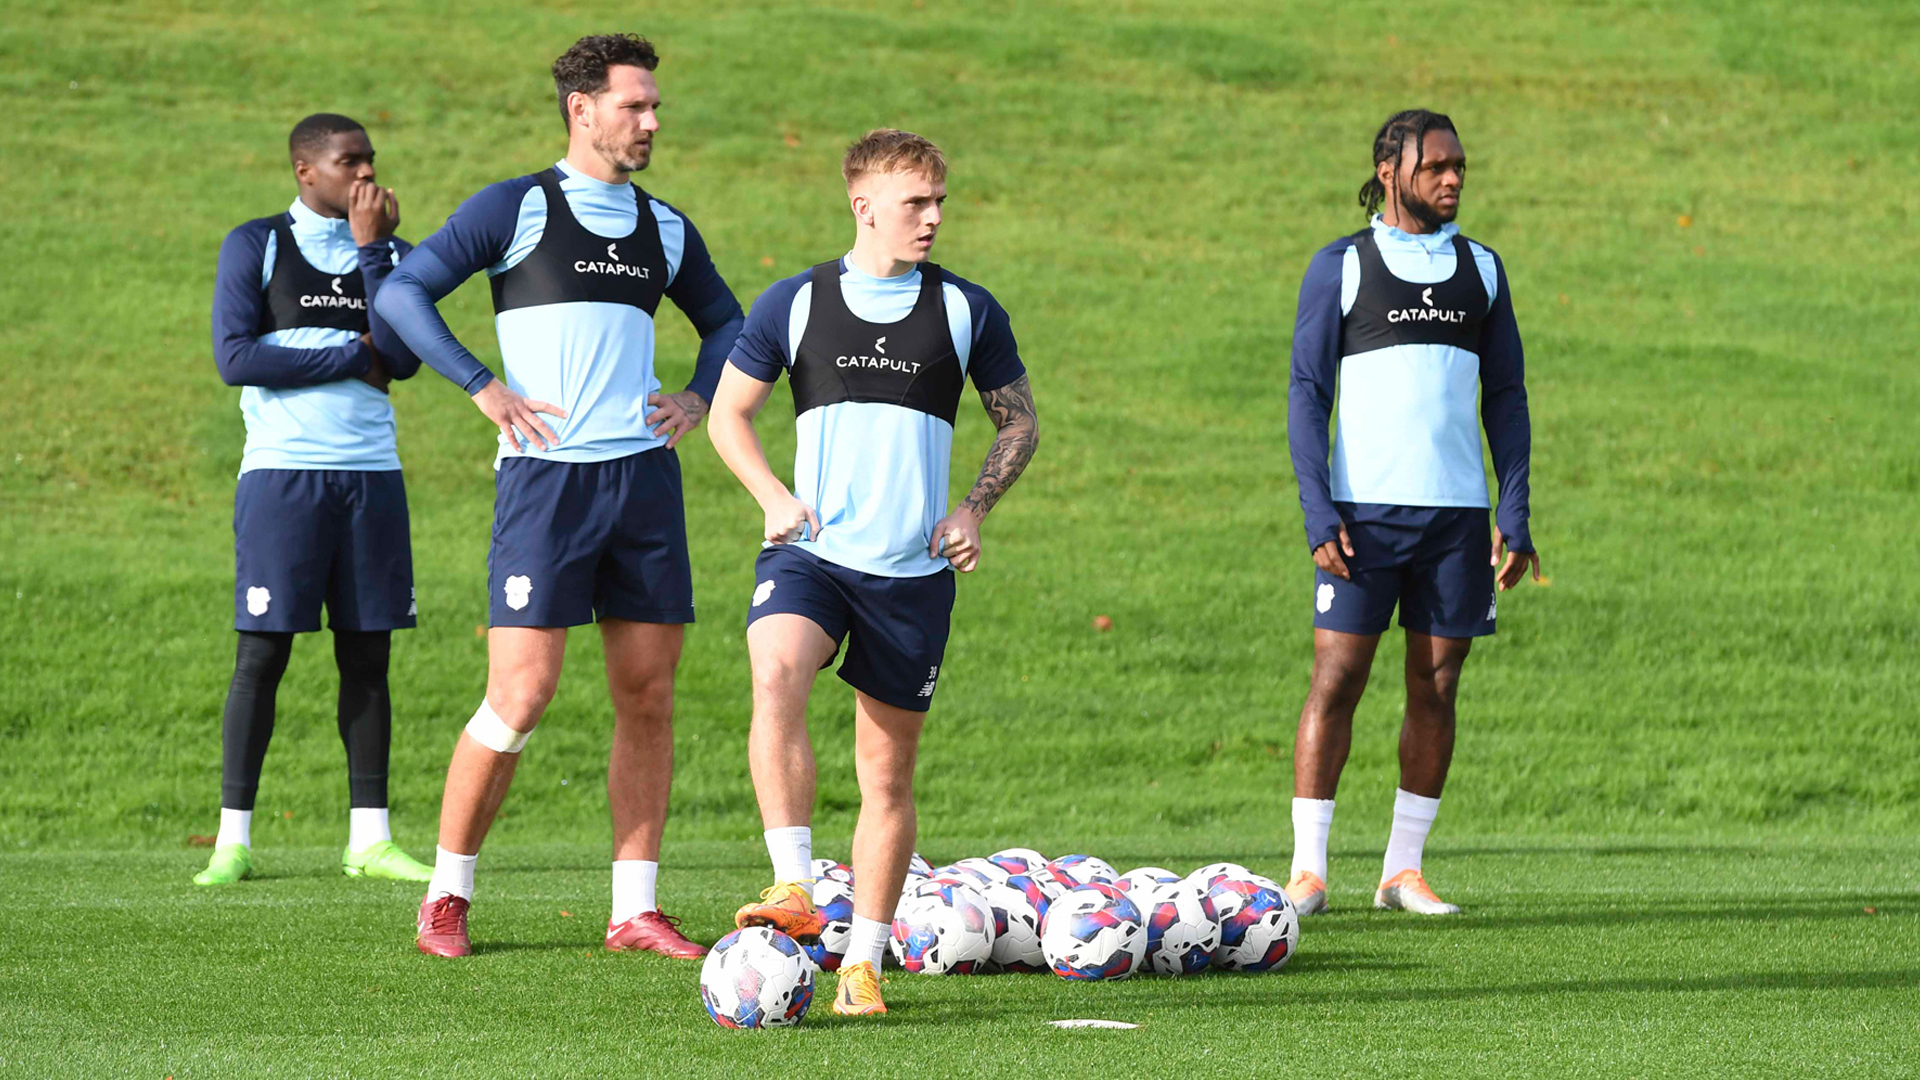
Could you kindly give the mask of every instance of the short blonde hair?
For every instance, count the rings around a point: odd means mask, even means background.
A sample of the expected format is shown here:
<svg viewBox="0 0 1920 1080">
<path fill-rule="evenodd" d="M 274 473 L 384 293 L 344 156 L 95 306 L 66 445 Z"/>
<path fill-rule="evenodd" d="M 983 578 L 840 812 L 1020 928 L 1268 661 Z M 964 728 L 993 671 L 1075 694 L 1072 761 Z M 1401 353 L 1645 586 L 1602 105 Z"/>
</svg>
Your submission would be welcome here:
<svg viewBox="0 0 1920 1080">
<path fill-rule="evenodd" d="M 917 172 L 936 182 L 945 181 L 947 170 L 945 158 L 937 146 L 920 135 L 896 129 L 881 128 L 870 131 L 847 149 L 842 165 L 843 177 L 850 188 L 861 178 L 870 174 L 885 174 L 906 170 Z"/>
</svg>

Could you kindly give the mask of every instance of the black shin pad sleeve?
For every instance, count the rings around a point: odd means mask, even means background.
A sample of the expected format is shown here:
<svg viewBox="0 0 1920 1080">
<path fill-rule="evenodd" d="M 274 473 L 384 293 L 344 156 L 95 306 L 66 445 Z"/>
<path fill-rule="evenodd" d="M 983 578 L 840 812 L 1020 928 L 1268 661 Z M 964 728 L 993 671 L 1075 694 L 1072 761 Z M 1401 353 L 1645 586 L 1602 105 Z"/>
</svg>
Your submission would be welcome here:
<svg viewBox="0 0 1920 1080">
<path fill-rule="evenodd" d="M 223 808 L 252 811 L 261 775 L 263 761 L 273 732 L 277 689 L 291 654 L 293 633 L 240 632 L 238 638 L 235 668 L 223 715 L 223 762 L 221 804 Z"/>
<path fill-rule="evenodd" d="M 390 633 L 386 631 L 334 631 L 335 656 L 340 675 L 338 706 L 338 729 L 347 754 L 351 807 L 386 807 L 391 731 L 391 706 L 388 681 Z"/>
</svg>

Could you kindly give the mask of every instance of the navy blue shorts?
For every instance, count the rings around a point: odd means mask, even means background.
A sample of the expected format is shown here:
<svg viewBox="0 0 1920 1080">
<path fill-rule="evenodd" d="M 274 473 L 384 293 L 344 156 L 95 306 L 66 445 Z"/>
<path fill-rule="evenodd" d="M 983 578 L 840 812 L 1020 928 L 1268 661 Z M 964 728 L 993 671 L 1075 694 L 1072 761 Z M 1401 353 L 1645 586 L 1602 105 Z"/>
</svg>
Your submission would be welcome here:
<svg viewBox="0 0 1920 1080">
<path fill-rule="evenodd" d="M 323 603 L 334 630 L 379 631 L 415 627 L 415 612 L 409 517 L 403 480 L 400 471 L 306 470 L 252 470 L 241 475 L 236 490 L 234 520 L 236 564 L 235 630 L 253 632 L 309 632 L 320 630 Z"/>
<path fill-rule="evenodd" d="M 609 618 L 660 624 L 693 623 L 694 606 L 679 466 L 675 452 L 661 447 L 626 457 L 594 462 L 566 462 L 516 456 L 501 461 L 496 478 L 495 517 L 489 559 L 490 625 L 498 627 L 570 627 Z"/>
<path fill-rule="evenodd" d="M 1471 638 L 1495 633 L 1495 571 L 1490 564 L 1491 538 L 1486 508 L 1366 507 L 1337 503 L 1355 553 L 1344 558 L 1352 580 L 1344 580 L 1315 567 L 1314 627 L 1368 636 L 1385 632 L 1397 604 L 1402 628 L 1438 637 Z"/>
<path fill-rule="evenodd" d="M 764 548 L 756 559 L 756 585 L 748 612 L 747 625 L 768 614 L 797 614 L 817 623 L 838 645 L 846 640 L 846 657 L 837 672 L 843 681 L 887 705 L 920 713 L 929 710 L 944 657 L 955 595 L 954 572 L 950 569 L 922 577 L 889 577 L 862 572 L 825 561 L 791 544 Z"/>
</svg>

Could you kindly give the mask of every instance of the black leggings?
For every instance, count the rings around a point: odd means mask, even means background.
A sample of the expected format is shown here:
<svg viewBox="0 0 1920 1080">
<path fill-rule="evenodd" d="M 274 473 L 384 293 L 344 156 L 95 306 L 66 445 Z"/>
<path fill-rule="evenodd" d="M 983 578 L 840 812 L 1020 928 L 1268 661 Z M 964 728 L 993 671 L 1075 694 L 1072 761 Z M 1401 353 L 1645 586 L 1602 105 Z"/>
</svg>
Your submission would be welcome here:
<svg viewBox="0 0 1920 1080">
<path fill-rule="evenodd" d="M 347 754 L 351 807 L 386 807 L 392 711 L 388 685 L 390 632 L 334 631 L 334 653 L 339 672 L 338 729 Z M 253 810 L 266 752 L 274 729 L 276 692 L 292 652 L 293 633 L 238 632 L 236 665 L 223 716 L 223 747 L 222 808 Z"/>
</svg>

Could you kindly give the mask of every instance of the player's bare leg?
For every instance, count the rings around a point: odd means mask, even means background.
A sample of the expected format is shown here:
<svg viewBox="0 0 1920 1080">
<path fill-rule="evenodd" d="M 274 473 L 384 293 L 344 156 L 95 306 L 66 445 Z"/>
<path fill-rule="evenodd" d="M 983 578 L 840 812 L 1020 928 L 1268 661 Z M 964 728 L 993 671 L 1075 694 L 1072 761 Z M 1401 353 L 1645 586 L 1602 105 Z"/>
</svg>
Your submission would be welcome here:
<svg viewBox="0 0 1920 1080">
<path fill-rule="evenodd" d="M 1441 638 L 1408 630 L 1405 669 L 1407 700 L 1399 746 L 1400 786 L 1405 790 L 1435 800 L 1441 797 L 1453 753 L 1455 737 L 1455 702 L 1460 674 L 1473 642 L 1471 638 Z"/>
<path fill-rule="evenodd" d="M 611 950 L 646 949 L 674 958 L 689 959 L 704 955 L 706 949 L 680 935 L 676 921 L 659 912 L 654 894 L 661 842 L 669 801 L 673 762 L 673 715 L 675 675 L 684 640 L 684 626 L 608 618 L 601 621 L 608 685 L 616 717 L 608 768 L 608 794 L 614 841 L 614 909 L 610 915 L 606 943 Z"/>
<path fill-rule="evenodd" d="M 1350 752 L 1353 716 L 1366 688 L 1379 637 L 1315 628 L 1314 635 L 1315 654 L 1309 692 L 1297 728 L 1294 758 L 1295 855 L 1287 890 L 1302 914 L 1316 914 L 1327 910 L 1326 849 L 1333 802 L 1340 776 Z"/>
<path fill-rule="evenodd" d="M 519 759 L 518 745 L 537 726 L 556 690 L 562 664 L 566 634 L 565 628 L 494 627 L 489 633 L 489 679 L 483 708 L 468 728 L 484 722 L 492 747 L 465 729 L 458 738 L 444 788 L 435 869 L 416 924 L 416 943 L 422 951 L 445 956 L 465 956 L 470 950 L 465 917 L 472 894 L 473 868 L 483 842 L 506 795 Z"/>
<path fill-rule="evenodd" d="M 855 914 L 859 920 L 885 924 L 892 920 L 915 843 L 917 822 L 913 791 L 913 776 L 925 714 L 887 705 L 863 693 L 856 694 L 855 748 L 856 770 L 862 801 L 852 851 L 855 879 Z M 876 967 L 869 961 L 842 968 L 834 1006 L 835 1012 L 845 1015 L 879 1015 L 887 1011 L 879 993 Z"/>
<path fill-rule="evenodd" d="M 749 764 L 765 830 L 808 827 L 815 798 L 815 762 L 806 720 L 807 700 L 820 668 L 834 656 L 838 645 L 815 621 L 796 614 L 771 614 L 758 619 L 749 626 L 747 636 L 753 676 L 753 718 L 749 738 Z M 822 921 L 813 906 L 810 891 L 803 880 L 776 882 L 757 903 L 746 904 L 736 913 L 736 926 L 770 925 L 797 938 L 818 938 Z"/>
<path fill-rule="evenodd" d="M 1424 842 L 1434 820 L 1451 761 L 1455 739 L 1455 700 L 1460 673 L 1471 647 L 1471 638 L 1444 638 L 1408 630 L 1405 669 L 1407 700 L 1399 746 L 1401 778 L 1396 800 L 1394 825 L 1383 867 L 1382 884 L 1376 896 L 1376 907 L 1406 910 L 1424 914 L 1457 914 L 1458 907 L 1440 900 L 1424 880 L 1420 865 Z"/>
</svg>

